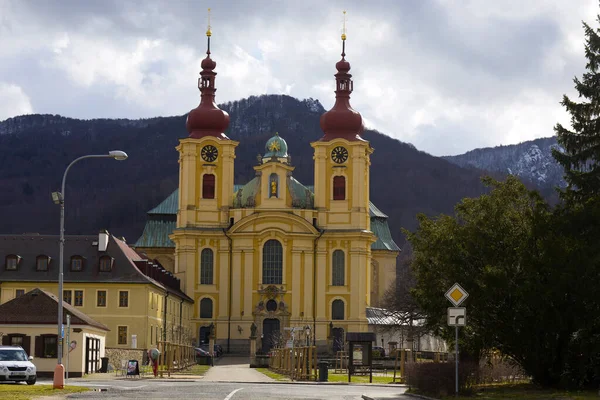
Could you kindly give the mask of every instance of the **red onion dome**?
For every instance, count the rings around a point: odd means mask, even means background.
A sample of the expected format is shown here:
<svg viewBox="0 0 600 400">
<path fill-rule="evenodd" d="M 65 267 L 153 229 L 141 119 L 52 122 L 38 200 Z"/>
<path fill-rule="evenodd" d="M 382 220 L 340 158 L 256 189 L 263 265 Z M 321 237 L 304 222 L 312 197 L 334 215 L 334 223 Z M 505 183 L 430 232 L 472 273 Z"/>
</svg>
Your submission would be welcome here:
<svg viewBox="0 0 600 400">
<path fill-rule="evenodd" d="M 337 138 L 343 138 L 351 141 L 356 140 L 362 140 L 360 135 L 364 130 L 363 120 L 361 114 L 352 108 L 349 102 L 353 87 L 352 75 L 348 73 L 350 69 L 350 63 L 344 59 L 345 54 L 342 52 L 342 59 L 335 64 L 338 71 L 335 75 L 336 79 L 336 100 L 333 108 L 322 115 L 320 121 L 321 128 L 325 134 L 321 140 L 331 140 Z"/>
<path fill-rule="evenodd" d="M 207 136 L 212 136 L 223 139 L 228 139 L 224 132 L 228 128 L 230 119 L 228 113 L 218 108 L 215 102 L 215 94 L 216 90 L 215 83 L 216 72 L 212 71 L 216 68 L 216 62 L 210 58 L 210 28 L 207 33 L 208 39 L 208 45 L 207 56 L 201 63 L 202 70 L 200 73 L 201 76 L 198 81 L 198 87 L 201 93 L 201 101 L 199 106 L 189 112 L 186 122 L 186 127 L 190 137 L 195 138 L 201 138 Z"/>
</svg>

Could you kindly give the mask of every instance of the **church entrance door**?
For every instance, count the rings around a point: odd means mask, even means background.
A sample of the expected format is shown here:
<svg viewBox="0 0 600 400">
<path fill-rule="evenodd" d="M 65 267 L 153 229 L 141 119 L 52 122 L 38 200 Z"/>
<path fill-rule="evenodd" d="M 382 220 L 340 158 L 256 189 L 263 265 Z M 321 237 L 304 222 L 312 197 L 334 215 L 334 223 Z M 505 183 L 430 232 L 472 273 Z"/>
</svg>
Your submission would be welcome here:
<svg viewBox="0 0 600 400">
<path fill-rule="evenodd" d="M 333 328 L 332 331 L 333 345 L 333 349 L 334 355 L 337 351 L 341 351 L 344 350 L 344 329 L 342 328 Z"/>
<path fill-rule="evenodd" d="M 201 326 L 199 330 L 199 346 L 203 344 L 207 344 L 208 346 L 210 334 L 210 326 Z"/>
<path fill-rule="evenodd" d="M 265 354 L 269 352 L 271 348 L 278 344 L 279 344 L 280 334 L 280 323 L 279 319 L 272 318 L 268 318 L 263 320 L 262 341 L 262 350 Z"/>
</svg>

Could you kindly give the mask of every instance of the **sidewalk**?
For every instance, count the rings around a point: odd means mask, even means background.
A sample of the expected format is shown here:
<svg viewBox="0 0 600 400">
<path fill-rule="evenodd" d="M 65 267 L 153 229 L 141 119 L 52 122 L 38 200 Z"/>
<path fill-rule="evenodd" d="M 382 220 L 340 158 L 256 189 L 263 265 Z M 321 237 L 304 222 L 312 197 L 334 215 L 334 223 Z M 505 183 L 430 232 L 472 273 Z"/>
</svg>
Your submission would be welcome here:
<svg viewBox="0 0 600 400">
<path fill-rule="evenodd" d="M 259 383 L 274 382 L 276 381 L 249 367 L 249 362 L 248 357 L 223 357 L 220 359 L 215 361 L 215 366 L 211 367 L 204 376 L 203 381 L 218 382 L 246 382 Z"/>
</svg>

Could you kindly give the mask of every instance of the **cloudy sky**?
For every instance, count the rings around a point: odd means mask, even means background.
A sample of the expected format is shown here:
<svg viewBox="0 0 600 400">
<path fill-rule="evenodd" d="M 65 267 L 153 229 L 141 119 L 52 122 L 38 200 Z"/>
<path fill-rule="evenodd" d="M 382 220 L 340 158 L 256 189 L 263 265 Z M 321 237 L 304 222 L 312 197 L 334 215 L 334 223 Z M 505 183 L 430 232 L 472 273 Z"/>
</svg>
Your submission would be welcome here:
<svg viewBox="0 0 600 400">
<path fill-rule="evenodd" d="M 206 8 L 212 7 L 212 54 L 217 64 L 217 102 L 223 102 L 261 94 L 288 94 L 297 98 L 318 98 L 327 110 L 333 103 L 335 62 L 339 60 L 342 10 L 347 9 L 347 59 L 351 62 L 354 79 L 353 107 L 362 113 L 368 126 L 435 155 L 459 154 L 474 148 L 508 144 L 551 135 L 556 121 L 568 123 L 568 117 L 559 104 L 563 93 L 575 96 L 572 79 L 584 71 L 582 19 L 595 27 L 599 0 L 301 0 L 0 0 L 0 120 L 27 113 L 49 113 L 78 118 L 136 118 L 184 114 L 198 104 L 197 77 L 206 48 Z"/>
</svg>

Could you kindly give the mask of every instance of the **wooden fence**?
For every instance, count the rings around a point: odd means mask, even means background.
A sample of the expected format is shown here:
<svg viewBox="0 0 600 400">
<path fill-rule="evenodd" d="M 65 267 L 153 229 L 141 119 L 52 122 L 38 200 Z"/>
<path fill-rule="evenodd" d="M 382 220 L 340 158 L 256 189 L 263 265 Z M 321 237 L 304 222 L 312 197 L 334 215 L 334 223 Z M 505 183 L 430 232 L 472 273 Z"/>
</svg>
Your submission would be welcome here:
<svg viewBox="0 0 600 400">
<path fill-rule="evenodd" d="M 271 355 L 269 363 L 269 368 L 278 373 L 289 377 L 293 380 L 302 381 L 317 380 L 317 355 L 315 346 L 308 346 L 304 347 L 286 348 L 275 348 L 271 350 Z"/>
<path fill-rule="evenodd" d="M 193 346 L 173 343 L 166 341 L 158 341 L 158 349 L 160 352 L 158 365 L 161 378 L 166 371 L 169 377 L 170 377 L 173 372 L 185 369 L 196 363 L 195 357 L 196 353 Z"/>
<path fill-rule="evenodd" d="M 405 378 L 405 366 L 407 363 L 442 362 L 447 362 L 450 360 L 449 353 L 439 352 L 418 352 L 401 349 L 396 349 L 393 354 L 394 359 L 395 357 L 393 382 L 403 382 Z"/>
</svg>

